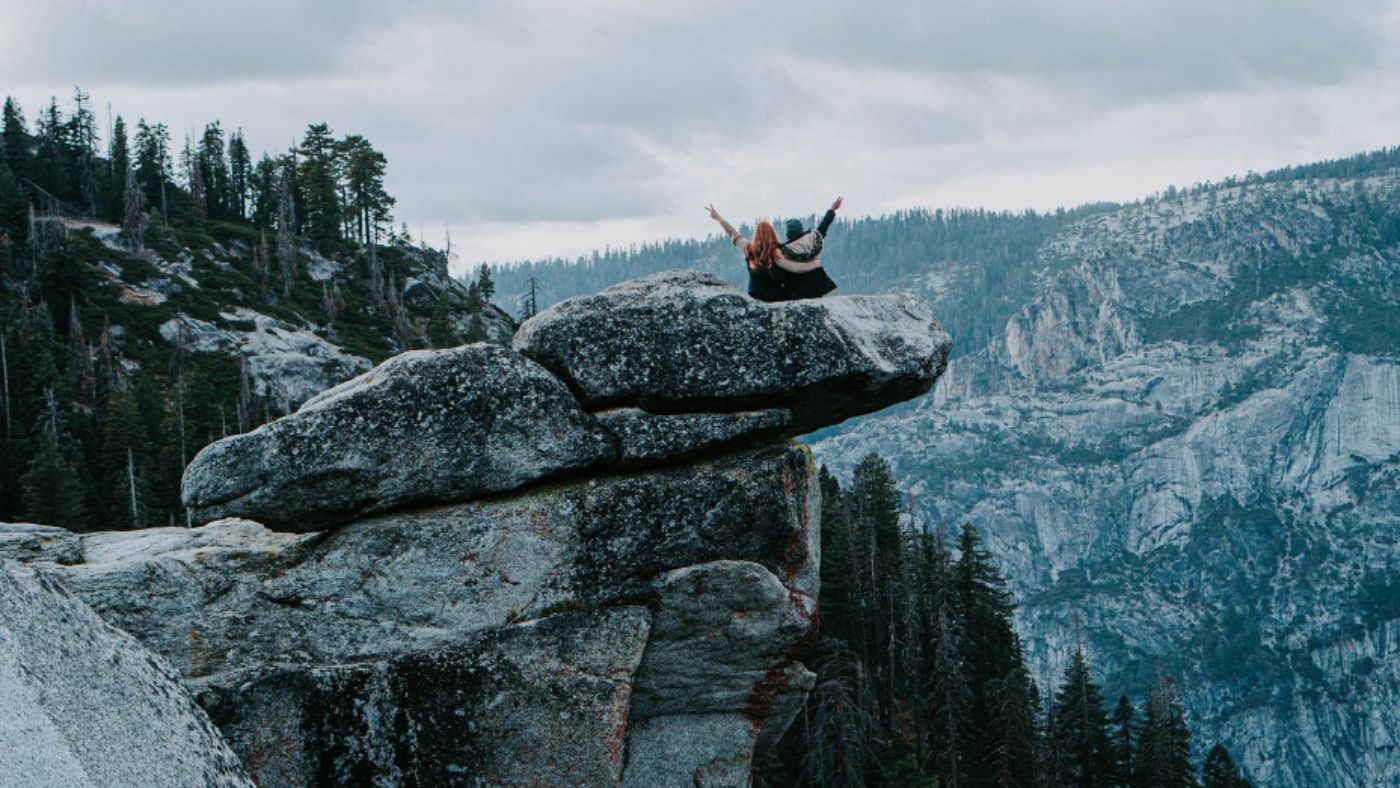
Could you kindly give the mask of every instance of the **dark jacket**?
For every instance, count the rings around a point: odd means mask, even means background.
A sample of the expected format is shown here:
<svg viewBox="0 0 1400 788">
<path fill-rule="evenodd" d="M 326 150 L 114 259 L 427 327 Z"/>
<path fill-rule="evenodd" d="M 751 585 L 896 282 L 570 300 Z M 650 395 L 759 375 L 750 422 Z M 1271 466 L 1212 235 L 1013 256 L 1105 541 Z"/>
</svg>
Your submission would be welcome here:
<svg viewBox="0 0 1400 788">
<path fill-rule="evenodd" d="M 773 302 L 789 300 L 787 286 L 787 278 L 794 275 L 776 267 L 756 271 L 749 267 L 748 294 L 755 299 L 766 302 Z"/>
<path fill-rule="evenodd" d="M 781 272 L 785 294 L 784 300 L 796 300 L 822 297 L 838 287 L 822 267 L 803 273 Z M 819 259 L 825 235 L 835 218 L 835 211 L 828 210 L 815 230 L 793 237 L 780 247 L 780 251 L 786 258 L 799 262 L 807 262 Z"/>
</svg>

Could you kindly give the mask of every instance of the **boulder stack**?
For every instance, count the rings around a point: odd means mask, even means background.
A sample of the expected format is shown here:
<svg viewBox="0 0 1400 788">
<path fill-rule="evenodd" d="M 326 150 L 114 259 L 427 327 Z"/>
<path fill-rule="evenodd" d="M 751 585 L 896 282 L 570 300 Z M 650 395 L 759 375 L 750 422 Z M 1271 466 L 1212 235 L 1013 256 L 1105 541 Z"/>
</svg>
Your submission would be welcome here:
<svg viewBox="0 0 1400 788">
<path fill-rule="evenodd" d="M 820 491 L 811 454 L 787 438 L 915 396 L 931 387 L 946 362 L 949 340 L 925 306 L 907 296 L 849 297 L 764 305 L 707 275 L 671 271 L 562 303 L 524 323 L 511 350 L 484 345 L 404 354 L 311 400 L 290 416 L 206 447 L 188 467 L 182 490 L 204 527 L 84 535 L 76 549 L 48 533 L 0 529 L 0 548 L 42 565 L 109 622 L 128 631 L 178 670 L 259 784 L 525 784 L 732 785 L 747 781 L 755 751 L 775 743 L 803 701 L 813 677 L 797 659 L 818 628 Z"/>
</svg>

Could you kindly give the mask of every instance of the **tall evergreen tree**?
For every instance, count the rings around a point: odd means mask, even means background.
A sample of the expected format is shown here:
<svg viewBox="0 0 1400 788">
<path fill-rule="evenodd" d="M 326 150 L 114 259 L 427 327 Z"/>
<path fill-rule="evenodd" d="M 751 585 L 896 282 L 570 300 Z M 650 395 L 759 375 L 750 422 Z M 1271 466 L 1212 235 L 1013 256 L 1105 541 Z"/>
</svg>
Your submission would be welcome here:
<svg viewBox="0 0 1400 788">
<path fill-rule="evenodd" d="M 1209 752 L 1203 766 L 1201 788 L 1251 788 L 1250 782 L 1243 777 L 1228 751 L 1223 744 L 1217 743 Z"/>
<path fill-rule="evenodd" d="M 299 161 L 297 169 L 297 182 L 299 194 L 300 224 L 306 236 L 318 243 L 337 241 L 341 236 L 341 207 L 339 190 L 340 148 L 326 123 L 310 124 L 297 150 Z"/>
<path fill-rule="evenodd" d="M 1113 774 L 1113 785 L 1117 788 L 1131 788 L 1134 762 L 1135 723 L 1134 719 L 1135 711 L 1126 694 L 1120 696 L 1109 720 L 1114 769 Z"/>
<path fill-rule="evenodd" d="M 229 179 L 226 210 L 228 218 L 239 221 L 247 220 L 248 214 L 248 206 L 253 183 L 253 169 L 252 160 L 241 129 L 238 129 L 230 135 L 228 147 L 229 155 Z"/>
<path fill-rule="evenodd" d="M 56 97 L 51 97 L 50 103 L 36 121 L 36 143 L 31 172 L 32 178 L 41 188 L 59 199 L 77 199 L 78 195 L 75 186 L 74 172 L 67 143 L 67 127 L 58 106 Z"/>
<path fill-rule="evenodd" d="M 34 522 L 62 527 L 77 531 L 85 531 L 88 524 L 85 505 L 86 491 L 74 454 L 64 442 L 57 428 L 51 425 L 45 427 L 39 439 L 37 449 L 22 480 L 26 518 Z"/>
<path fill-rule="evenodd" d="M 1180 695 L 1171 676 L 1162 676 L 1149 691 L 1144 708 L 1144 719 L 1140 732 L 1136 763 L 1136 784 L 1142 788 L 1194 788 L 1195 772 L 1190 760 L 1190 735 L 1184 720 L 1184 711 Z"/>
<path fill-rule="evenodd" d="M 65 127 L 67 145 L 71 151 L 70 156 L 77 179 L 78 192 L 88 216 L 102 215 L 101 201 L 104 187 L 98 163 L 98 130 L 96 117 L 91 108 L 90 95 L 75 87 L 74 92 L 74 110 Z"/>
<path fill-rule="evenodd" d="M 112 134 L 108 148 L 108 174 L 104 196 L 102 201 L 107 220 L 115 222 L 122 222 L 125 211 L 125 196 L 131 164 L 126 124 L 119 114 L 113 123 Z"/>
<path fill-rule="evenodd" d="M 23 242 L 29 235 L 29 203 L 26 195 L 19 182 L 6 162 L 0 161 L 0 245 L 7 246 Z"/>
<path fill-rule="evenodd" d="M 103 427 L 103 470 L 104 485 L 109 501 L 107 514 L 110 527 L 136 529 L 148 525 L 148 469 L 150 449 L 149 440 L 133 392 L 127 386 L 118 386 L 108 400 Z"/>
<path fill-rule="evenodd" d="M 138 122 L 135 138 L 136 174 L 139 184 L 145 191 L 147 201 L 160 209 L 162 222 L 169 224 L 169 216 L 166 198 L 166 183 L 171 171 L 170 136 L 165 124 L 148 125 L 142 117 Z"/>
<path fill-rule="evenodd" d="M 21 181 L 29 177 L 32 164 L 31 139 L 28 132 L 23 112 L 18 102 L 11 97 L 7 97 L 0 113 L 0 145 L 3 149 L 3 158 L 16 179 Z"/>
<path fill-rule="evenodd" d="M 452 347 L 460 344 L 460 340 L 449 316 L 449 300 L 447 295 L 444 291 L 439 297 L 427 328 L 427 337 L 434 348 L 443 348 Z"/>
<path fill-rule="evenodd" d="M 1065 755 L 1066 773 L 1051 776 L 1053 785 L 1092 788 L 1106 788 L 1112 784 L 1114 776 L 1113 754 L 1103 707 L 1101 689 L 1092 679 L 1083 649 L 1079 648 L 1075 652 L 1054 700 L 1052 713 L 1055 719 L 1055 735 L 1060 739 L 1060 749 Z"/>
<path fill-rule="evenodd" d="M 489 301 L 495 295 L 495 286 L 490 274 L 490 267 L 484 263 L 479 266 L 476 282 L 477 287 L 483 301 Z"/>
<path fill-rule="evenodd" d="M 377 243 L 379 225 L 389 221 L 394 200 L 384 188 L 384 179 L 387 166 L 387 158 L 360 135 L 350 135 L 341 144 L 345 165 L 346 196 L 345 209 L 353 237 L 363 244 Z"/>
<path fill-rule="evenodd" d="M 231 219 L 230 173 L 224 133 L 219 121 L 206 125 L 200 138 L 195 156 L 198 179 L 191 182 L 192 195 L 197 182 L 203 195 L 208 216 L 217 219 Z"/>
<path fill-rule="evenodd" d="M 264 153 L 250 174 L 250 190 L 252 206 L 251 220 L 255 227 L 265 229 L 273 227 L 278 217 L 280 170 L 278 162 L 270 156 Z"/>
</svg>

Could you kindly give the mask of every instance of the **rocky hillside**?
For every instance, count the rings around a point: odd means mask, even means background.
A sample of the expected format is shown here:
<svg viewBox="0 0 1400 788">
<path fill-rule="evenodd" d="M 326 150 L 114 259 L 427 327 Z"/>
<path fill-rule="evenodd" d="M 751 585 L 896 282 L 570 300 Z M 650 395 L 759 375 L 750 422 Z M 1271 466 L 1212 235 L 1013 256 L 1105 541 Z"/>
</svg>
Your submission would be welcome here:
<svg viewBox="0 0 1400 788">
<path fill-rule="evenodd" d="M 178 497 L 179 479 L 189 459 L 207 443 L 289 413 L 306 400 L 402 350 L 458 345 L 470 337 L 508 344 L 515 322 L 471 287 L 447 276 L 445 256 L 398 240 L 377 247 L 314 243 L 289 237 L 280 265 L 266 233 L 233 222 L 150 227 L 138 248 L 112 224 L 40 218 L 26 246 L 6 247 L 5 253 L 23 249 L 25 259 L 4 261 L 0 302 L 0 519 L 29 519 L 79 530 L 181 524 L 187 519 Z"/>
<path fill-rule="evenodd" d="M 1201 750 L 1221 739 L 1258 784 L 1285 786 L 1368 786 L 1400 783 L 1400 541 L 1400 495 L 1400 174 L 1393 170 L 1352 178 L 1302 177 L 1211 188 L 1087 217 L 1053 236 L 1023 267 L 1035 291 L 989 343 L 954 360 L 932 396 L 905 410 L 850 423 L 815 445 L 819 458 L 845 473 L 871 449 L 889 457 L 923 518 L 946 524 L 970 521 L 982 529 L 1016 586 L 1021 625 L 1034 661 L 1057 676 L 1081 629 L 1112 696 L 1167 670 L 1180 679 Z M 960 297 L 930 285 L 930 301 Z"/>
<path fill-rule="evenodd" d="M 182 484 L 185 503 L 207 526 L 80 534 L 38 526 L 0 526 L 0 558 L 15 558 L 57 583 L 174 667 L 259 785 L 420 784 L 743 785 L 757 756 L 777 742 L 814 680 L 796 657 L 816 631 L 821 491 L 811 454 L 790 436 L 922 395 L 944 370 L 951 342 L 924 303 L 907 296 L 850 297 L 781 305 L 761 305 L 715 277 L 673 271 L 560 304 L 522 325 L 510 350 L 485 343 L 404 354 L 305 402 L 295 413 L 207 447 L 191 464 Z M 168 786 L 161 753 L 150 754 L 146 784 Z M 0 764 L 33 754 L 0 734 Z M 118 698 L 94 686 L 86 702 Z"/>
</svg>

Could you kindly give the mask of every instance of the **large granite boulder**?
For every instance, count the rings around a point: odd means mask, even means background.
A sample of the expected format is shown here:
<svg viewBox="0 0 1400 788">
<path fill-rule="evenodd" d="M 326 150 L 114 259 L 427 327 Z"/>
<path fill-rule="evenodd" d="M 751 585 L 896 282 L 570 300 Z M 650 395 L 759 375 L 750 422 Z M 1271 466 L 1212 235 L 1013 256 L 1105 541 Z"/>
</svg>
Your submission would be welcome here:
<svg viewBox="0 0 1400 788">
<path fill-rule="evenodd" d="M 184 788 L 188 786 L 253 786 L 238 759 L 181 684 L 177 673 L 130 637 L 114 629 L 44 573 L 0 559 L 0 784 L 42 788 L 49 786 L 149 786 L 153 788 Z"/>
<path fill-rule="evenodd" d="M 850 296 L 769 304 L 756 301 L 715 275 L 691 271 L 670 271 L 629 281 L 592 295 L 567 299 L 526 321 L 517 332 L 513 347 L 563 378 L 589 409 L 631 405 L 655 412 L 698 412 L 785 408 L 793 411 L 793 431 L 800 433 L 880 409 L 926 392 L 945 366 L 951 341 L 926 304 L 912 295 Z"/>
<path fill-rule="evenodd" d="M 23 562 L 39 560 L 66 564 L 75 563 L 81 560 L 81 541 L 78 535 L 64 528 L 28 523 L 0 523 L 0 559 L 9 559 Z"/>
<path fill-rule="evenodd" d="M 195 682 L 203 704 L 244 758 L 255 780 L 263 786 L 336 785 L 616 785 L 622 776 L 633 680 L 648 637 L 649 613 L 642 607 L 625 607 L 592 613 L 562 613 L 537 621 L 491 630 L 448 648 L 379 660 L 312 666 L 276 666 L 249 672 L 237 682 Z"/>
<path fill-rule="evenodd" d="M 510 490 L 553 475 L 610 462 L 616 453 L 611 436 L 582 410 L 567 389 L 544 369 L 507 349 L 487 344 L 475 344 L 448 350 L 408 352 L 395 357 L 366 373 L 309 399 L 297 412 L 244 434 L 220 440 L 201 451 L 185 471 L 181 496 L 200 522 L 231 516 L 251 518 L 280 530 L 309 531 L 371 513 L 400 508 L 408 504 L 458 501 Z"/>
<path fill-rule="evenodd" d="M 672 571 L 663 578 L 650 645 L 636 675 L 625 785 L 642 787 L 681 786 L 729 786 L 746 784 L 756 748 L 776 743 L 801 706 L 815 679 L 795 658 L 816 633 L 817 598 L 789 588 L 764 567 L 749 562 L 721 561 Z"/>
<path fill-rule="evenodd" d="M 643 603 L 656 598 L 655 581 L 671 570 L 728 558 L 759 564 L 796 592 L 817 594 L 820 490 L 810 453 L 783 442 L 647 473 L 609 475 L 540 488 L 517 496 L 377 515 L 323 534 L 287 535 L 246 520 L 222 520 L 196 529 L 166 528 L 83 535 L 85 563 L 48 569 L 103 616 L 158 652 L 189 677 L 208 677 L 272 663 L 334 663 L 444 648 L 473 633 L 566 610 Z"/>
</svg>

